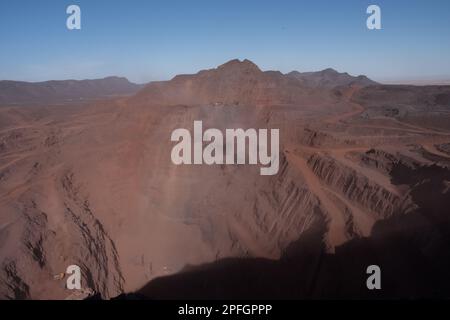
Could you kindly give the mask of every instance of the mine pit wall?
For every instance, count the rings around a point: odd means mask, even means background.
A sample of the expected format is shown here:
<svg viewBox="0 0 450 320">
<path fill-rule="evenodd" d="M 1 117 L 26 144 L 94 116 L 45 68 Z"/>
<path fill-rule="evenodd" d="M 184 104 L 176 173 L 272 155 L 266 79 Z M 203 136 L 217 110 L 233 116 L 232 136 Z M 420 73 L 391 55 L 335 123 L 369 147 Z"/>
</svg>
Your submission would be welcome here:
<svg viewBox="0 0 450 320">
<path fill-rule="evenodd" d="M 95 218 L 95 214 L 90 207 L 89 202 L 78 193 L 74 176 L 69 171 L 60 179 L 59 190 L 64 203 L 58 210 L 53 211 L 50 218 L 40 204 L 46 207 L 45 200 L 39 199 L 34 199 L 24 196 L 20 198 L 20 204 L 15 208 L 19 217 L 15 223 L 20 229 L 18 243 L 11 244 L 17 249 L 15 253 L 2 258 L 0 269 L 0 290 L 2 299 L 64 299 L 72 293 L 65 289 L 67 275 L 59 276 L 65 273 L 67 266 L 74 264 L 81 268 L 82 278 L 82 290 L 90 289 L 99 294 L 104 298 L 114 297 L 123 292 L 123 277 L 120 270 L 118 255 L 114 243 L 102 226 L 101 222 Z"/>
<path fill-rule="evenodd" d="M 0 291 L 4 298 L 48 298 L 47 292 L 57 292 L 62 299 L 67 292 L 63 289 L 65 281 L 50 280 L 55 275 L 64 271 L 68 264 L 77 264 L 83 269 L 83 282 L 106 298 L 120 294 L 125 286 L 126 274 L 122 275 L 119 254 L 112 239 L 98 218 L 108 214 L 98 211 L 78 186 L 77 177 L 68 169 L 61 175 L 52 190 L 42 190 L 45 194 L 56 193 L 60 201 L 58 210 L 49 211 L 40 199 L 29 196 L 21 198 L 17 207 L 10 209 L 18 211 L 20 230 L 20 254 L 2 258 L 0 273 Z M 321 237 L 326 237 L 326 215 L 317 197 L 307 186 L 297 168 L 282 154 L 278 176 L 270 177 L 250 177 L 258 182 L 254 192 L 248 192 L 250 202 L 240 214 L 243 222 L 252 228 L 245 230 L 263 248 L 264 254 L 276 260 L 288 246 L 313 229 L 322 230 Z M 408 197 L 396 195 L 367 177 L 327 155 L 317 153 L 307 157 L 308 167 L 332 193 L 328 194 L 342 211 L 345 219 L 347 238 L 359 237 L 362 233 L 353 216 L 352 209 L 338 198 L 343 198 L 377 219 L 386 219 L 397 213 L 409 212 L 413 206 Z M 365 141 L 346 140 L 341 136 L 337 138 L 317 130 L 299 128 L 289 139 L 301 138 L 301 144 L 308 146 L 353 146 Z M 388 176 L 394 162 L 408 162 L 400 155 L 393 155 L 375 148 L 375 152 L 357 153 L 361 155 L 358 165 L 368 167 Z M 177 113 L 169 113 L 178 127 L 188 127 L 199 116 L 180 107 Z M 217 117 L 204 122 L 205 126 L 231 121 L 235 113 L 227 111 L 223 117 L 219 117 L 222 112 L 218 110 Z M 15 147 L 14 140 L 22 137 L 12 135 L 0 145 L 5 151 Z M 161 119 L 144 119 L 152 130 Z M 52 146 L 58 142 L 48 138 L 44 145 Z M 58 224 L 52 223 L 53 213 L 57 214 Z M 237 235 L 231 235 L 229 242 L 239 239 Z M 387 138 L 379 137 L 379 144 L 385 143 Z M 248 250 L 244 248 L 235 251 L 241 253 Z M 249 113 L 248 118 L 252 119 L 253 113 Z M 415 138 L 404 137 L 405 141 Z M 232 169 L 229 175 L 236 174 Z M 245 118 L 244 125 L 250 120 Z M 162 154 L 169 154 L 169 149 Z M 283 153 L 284 147 L 279 148 Z M 164 130 L 164 137 L 168 136 Z M 134 117 L 131 122 L 135 124 Z"/>
<path fill-rule="evenodd" d="M 269 250 L 274 256 L 279 257 L 288 246 L 291 243 L 295 241 L 316 224 L 323 223 L 323 215 L 316 197 L 307 187 L 302 181 L 302 178 L 283 155 L 280 160 L 280 167 L 279 174 L 271 179 L 267 186 L 263 186 L 257 194 L 254 206 L 253 214 L 255 226 L 258 226 L 258 233 L 265 234 L 265 238 L 269 240 L 267 244 Z"/>
<path fill-rule="evenodd" d="M 383 187 L 352 169 L 345 166 L 330 157 L 314 154 L 308 159 L 307 163 L 316 176 L 319 177 L 324 184 L 343 195 L 349 200 L 372 213 L 376 214 L 378 219 L 384 219 L 388 218 L 397 212 L 405 212 L 410 208 L 411 203 L 407 197 L 401 197 L 387 190 Z"/>
</svg>

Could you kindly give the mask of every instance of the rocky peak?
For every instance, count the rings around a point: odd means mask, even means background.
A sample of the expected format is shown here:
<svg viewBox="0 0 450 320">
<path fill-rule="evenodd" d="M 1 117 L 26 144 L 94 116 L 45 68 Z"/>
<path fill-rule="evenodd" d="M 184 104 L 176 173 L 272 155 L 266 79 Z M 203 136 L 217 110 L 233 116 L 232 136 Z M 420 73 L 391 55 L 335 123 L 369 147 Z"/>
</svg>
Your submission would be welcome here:
<svg viewBox="0 0 450 320">
<path fill-rule="evenodd" d="M 241 61 L 237 59 L 233 59 L 221 65 L 216 69 L 219 71 L 242 72 L 254 72 L 258 73 L 262 72 L 256 64 L 251 61 L 246 59 L 242 61 Z"/>
<path fill-rule="evenodd" d="M 334 75 L 340 74 L 339 72 L 332 68 L 329 68 L 325 69 L 319 72 L 323 74 Z"/>
</svg>

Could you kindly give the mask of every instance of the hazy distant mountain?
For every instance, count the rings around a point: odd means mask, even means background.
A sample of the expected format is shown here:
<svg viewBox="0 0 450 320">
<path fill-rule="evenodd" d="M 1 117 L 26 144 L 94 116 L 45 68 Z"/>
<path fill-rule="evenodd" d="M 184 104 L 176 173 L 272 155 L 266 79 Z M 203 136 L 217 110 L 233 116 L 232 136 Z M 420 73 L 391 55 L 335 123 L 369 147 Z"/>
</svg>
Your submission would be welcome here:
<svg viewBox="0 0 450 320">
<path fill-rule="evenodd" d="M 64 103 L 102 98 L 110 96 L 127 95 L 137 92 L 142 86 L 129 82 L 126 78 L 118 77 L 108 77 L 103 79 L 87 80 L 73 80 L 51 81 L 31 83 L 32 82 L 6 81 L 0 81 L 0 104 L 43 103 Z"/>
<path fill-rule="evenodd" d="M 288 76 L 296 79 L 301 81 L 304 86 L 311 87 L 331 88 L 341 86 L 356 85 L 363 86 L 376 85 L 377 83 L 363 75 L 360 75 L 356 77 L 352 76 L 347 73 L 341 73 L 331 68 L 329 68 L 324 70 L 316 72 L 306 72 L 302 73 L 297 71 L 289 72 Z"/>
</svg>

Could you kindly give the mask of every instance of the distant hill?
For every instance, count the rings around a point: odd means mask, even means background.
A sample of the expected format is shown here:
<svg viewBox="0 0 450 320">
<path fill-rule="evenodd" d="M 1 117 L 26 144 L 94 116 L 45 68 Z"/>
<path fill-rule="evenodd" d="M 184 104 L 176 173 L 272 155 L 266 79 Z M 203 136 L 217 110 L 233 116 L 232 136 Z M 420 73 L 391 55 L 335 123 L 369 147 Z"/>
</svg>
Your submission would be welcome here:
<svg viewBox="0 0 450 320">
<path fill-rule="evenodd" d="M 126 78 L 118 77 L 108 77 L 103 79 L 87 80 L 70 80 L 54 81 L 38 82 L 0 81 L 0 104 L 29 104 L 52 103 L 66 103 L 103 98 L 112 96 L 129 95 L 135 93 L 143 86 L 129 82 Z"/>
<path fill-rule="evenodd" d="M 347 73 L 341 73 L 331 68 L 329 68 L 324 70 L 316 72 L 305 72 L 303 73 L 296 71 L 291 72 L 287 75 L 300 81 L 301 81 L 304 86 L 316 88 L 318 87 L 325 88 L 332 88 L 340 86 L 346 86 L 353 85 L 366 86 L 375 85 L 379 84 L 363 75 L 355 76 L 357 77 L 352 76 Z"/>
</svg>

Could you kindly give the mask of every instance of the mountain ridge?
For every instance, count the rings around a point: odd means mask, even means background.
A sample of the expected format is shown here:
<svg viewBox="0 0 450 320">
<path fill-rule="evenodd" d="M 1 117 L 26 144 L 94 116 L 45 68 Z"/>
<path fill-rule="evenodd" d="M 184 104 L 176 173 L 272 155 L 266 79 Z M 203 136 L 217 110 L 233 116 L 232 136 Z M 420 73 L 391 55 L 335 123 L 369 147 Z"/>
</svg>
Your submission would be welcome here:
<svg viewBox="0 0 450 320">
<path fill-rule="evenodd" d="M 64 103 L 87 100 L 93 100 L 113 96 L 127 95 L 136 93 L 143 86 L 130 82 L 127 78 L 114 76 L 111 76 L 100 79 L 72 80 L 53 80 L 38 82 L 34 82 L 3 80 L 0 81 L 0 104 L 15 104 L 28 103 L 32 104 L 47 103 Z"/>
<path fill-rule="evenodd" d="M 366 77 L 353 77 L 347 74 L 342 74 L 330 69 L 312 73 L 301 73 L 297 72 L 284 74 L 279 71 L 263 71 L 254 63 L 247 59 L 242 60 L 234 59 L 212 69 L 202 70 L 195 74 L 186 74 L 178 75 L 168 81 L 150 83 L 130 100 L 143 104 L 147 103 L 164 104 L 188 104 L 199 105 L 203 104 L 224 105 L 254 105 L 258 106 L 277 105 L 295 105 L 303 101 L 308 101 L 318 94 L 317 90 L 331 91 L 332 88 L 355 85 L 363 86 L 377 84 Z M 324 95 L 324 91 L 319 94 Z"/>
<path fill-rule="evenodd" d="M 157 103 L 168 104 L 186 103 L 193 104 L 265 105 L 276 104 L 294 104 L 303 99 L 311 93 L 311 89 L 321 89 L 330 90 L 337 87 L 357 85 L 362 86 L 376 85 L 377 83 L 362 75 L 355 77 L 345 73 L 341 73 L 331 68 L 315 72 L 303 72 L 293 71 L 286 74 L 275 70 L 263 71 L 253 62 L 247 59 L 242 60 L 232 59 L 215 68 L 202 70 L 194 74 L 180 74 L 167 81 L 156 81 L 145 84 L 134 84 L 124 77 L 111 76 L 100 79 L 72 80 L 52 80 L 36 82 L 0 80 L 0 105 L 11 104 L 69 103 L 93 100 L 117 96 L 131 96 L 134 101 L 140 101 L 151 100 Z"/>
<path fill-rule="evenodd" d="M 364 75 L 352 76 L 346 72 L 341 73 L 332 68 L 328 68 L 323 70 L 314 72 L 307 72 L 291 71 L 286 75 L 302 81 L 303 85 L 310 87 L 314 87 L 333 88 L 341 86 L 347 86 L 354 85 L 365 86 L 378 85 L 378 83 L 370 79 Z"/>
</svg>

